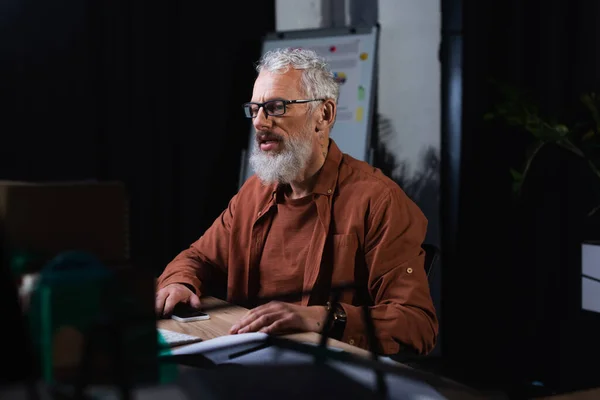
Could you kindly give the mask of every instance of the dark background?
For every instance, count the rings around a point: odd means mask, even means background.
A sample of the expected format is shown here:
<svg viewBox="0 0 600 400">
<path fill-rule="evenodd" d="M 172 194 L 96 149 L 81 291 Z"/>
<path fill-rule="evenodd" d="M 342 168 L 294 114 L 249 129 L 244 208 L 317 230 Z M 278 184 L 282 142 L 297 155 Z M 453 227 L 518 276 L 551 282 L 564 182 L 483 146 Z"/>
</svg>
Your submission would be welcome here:
<svg viewBox="0 0 600 400">
<path fill-rule="evenodd" d="M 220 212 L 237 189 L 241 149 L 246 146 L 249 124 L 240 106 L 251 96 L 254 73 L 253 64 L 260 55 L 262 35 L 275 29 L 274 1 L 263 1 L 259 6 L 244 1 L 234 7 L 228 2 L 211 2 L 209 7 L 203 2 L 184 1 L 152 2 L 141 0 L 10 0 L 0 5 L 2 56 L 0 88 L 5 103 L 2 109 L 2 144 L 0 148 L 0 179 L 34 180 L 38 181 L 91 179 L 124 181 L 131 197 L 131 227 L 132 255 L 136 264 L 159 272 L 174 255 L 198 238 Z"/>
<path fill-rule="evenodd" d="M 248 124 L 239 106 L 250 97 L 254 75 L 253 64 L 259 56 L 262 35 L 275 29 L 274 1 L 251 3 L 210 2 L 177 1 L 156 3 L 139 0 L 6 0 L 0 3 L 0 72 L 1 114 L 0 179 L 37 180 L 120 180 L 126 183 L 131 197 L 132 253 L 135 264 L 158 271 L 178 252 L 202 234 L 237 190 L 241 149 L 246 145 Z M 470 1 L 442 0 L 443 9 L 461 5 L 450 33 L 462 43 L 460 129 L 452 131 L 461 150 L 456 185 L 448 177 L 448 149 L 442 149 L 442 227 L 444 259 L 442 304 L 443 326 L 443 372 L 477 385 L 529 391 L 532 380 L 542 381 L 551 392 L 598 384 L 595 371 L 581 363 L 598 358 L 598 320 L 579 311 L 580 244 L 583 240 L 600 239 L 599 217 L 585 219 L 584 214 L 593 205 L 588 175 L 578 162 L 560 152 L 546 151 L 534 168 L 532 182 L 520 203 L 512 201 L 509 168 L 519 166 L 531 137 L 482 120 L 498 97 L 487 81 L 494 77 L 531 88 L 550 112 L 569 109 L 583 90 L 597 89 L 600 1 L 518 0 Z M 442 69 L 448 69 L 447 58 L 442 57 Z"/>
<path fill-rule="evenodd" d="M 443 272 L 442 313 L 445 327 L 444 354 L 451 364 L 449 371 L 458 375 L 465 374 L 496 386 L 505 386 L 512 391 L 529 390 L 535 393 L 532 381 L 540 381 L 546 388 L 545 392 L 557 392 L 598 385 L 600 373 L 595 365 L 600 356 L 598 340 L 600 329 L 598 316 L 580 311 L 581 241 L 600 239 L 600 215 L 588 219 L 584 216 L 594 205 L 591 175 L 578 159 L 550 147 L 541 153 L 520 201 L 515 202 L 512 196 L 509 169 L 522 166 L 526 149 L 532 138 L 528 133 L 484 121 L 483 116 L 499 98 L 490 78 L 510 83 L 530 90 L 545 112 L 558 116 L 564 116 L 578 105 L 581 92 L 598 90 L 600 29 L 596 21 L 600 11 L 600 1 L 531 0 L 469 1 L 446 0 L 441 4 L 447 10 L 444 33 L 447 42 L 462 40 L 462 79 L 461 128 L 457 133 L 446 103 L 444 141 L 460 146 L 459 186 L 449 186 L 451 154 L 444 153 L 442 198 L 444 243 L 454 245 L 447 248 Z M 446 80 L 453 75 L 447 53 L 442 66 Z M 463 9 L 451 19 L 450 10 Z"/>
</svg>

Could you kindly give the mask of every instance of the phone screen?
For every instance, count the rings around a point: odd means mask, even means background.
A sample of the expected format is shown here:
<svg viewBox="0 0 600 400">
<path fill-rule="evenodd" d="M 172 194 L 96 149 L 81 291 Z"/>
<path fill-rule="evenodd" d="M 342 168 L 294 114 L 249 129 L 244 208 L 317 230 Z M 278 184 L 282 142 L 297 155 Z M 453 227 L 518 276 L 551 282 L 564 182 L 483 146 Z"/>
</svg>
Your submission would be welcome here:
<svg viewBox="0 0 600 400">
<path fill-rule="evenodd" d="M 208 314 L 199 310 L 193 308 L 186 304 L 181 303 L 176 305 L 172 313 L 172 318 L 181 321 L 200 320 L 209 318 Z"/>
</svg>

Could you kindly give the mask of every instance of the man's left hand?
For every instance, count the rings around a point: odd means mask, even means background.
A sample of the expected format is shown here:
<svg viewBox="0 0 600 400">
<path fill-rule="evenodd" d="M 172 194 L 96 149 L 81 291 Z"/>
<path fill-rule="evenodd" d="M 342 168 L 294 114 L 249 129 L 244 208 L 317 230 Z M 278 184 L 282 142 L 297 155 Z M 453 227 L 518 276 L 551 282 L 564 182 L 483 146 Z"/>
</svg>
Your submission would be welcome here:
<svg viewBox="0 0 600 400">
<path fill-rule="evenodd" d="M 312 306 L 308 307 L 296 305 L 288 303 L 274 301 L 250 310 L 241 320 L 230 329 L 230 334 L 253 332 L 262 332 L 270 334 L 278 334 L 290 332 L 322 332 L 327 311 L 325 306 Z"/>
</svg>

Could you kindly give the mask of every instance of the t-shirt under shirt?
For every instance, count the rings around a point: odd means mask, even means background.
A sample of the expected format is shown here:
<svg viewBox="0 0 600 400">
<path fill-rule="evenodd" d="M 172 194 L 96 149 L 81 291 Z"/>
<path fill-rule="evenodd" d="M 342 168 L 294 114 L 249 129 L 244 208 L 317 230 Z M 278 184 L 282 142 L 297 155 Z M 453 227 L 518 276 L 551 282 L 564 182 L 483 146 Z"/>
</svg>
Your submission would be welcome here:
<svg viewBox="0 0 600 400">
<path fill-rule="evenodd" d="M 259 267 L 259 298 L 278 295 L 293 292 L 301 292 L 303 287 L 305 264 L 309 244 L 311 240 L 317 219 L 316 208 L 312 194 L 298 199 L 292 199 L 281 193 L 278 197 L 276 214 L 273 219 L 264 247 Z M 299 302 L 301 297 L 285 300 L 288 302 Z"/>
</svg>

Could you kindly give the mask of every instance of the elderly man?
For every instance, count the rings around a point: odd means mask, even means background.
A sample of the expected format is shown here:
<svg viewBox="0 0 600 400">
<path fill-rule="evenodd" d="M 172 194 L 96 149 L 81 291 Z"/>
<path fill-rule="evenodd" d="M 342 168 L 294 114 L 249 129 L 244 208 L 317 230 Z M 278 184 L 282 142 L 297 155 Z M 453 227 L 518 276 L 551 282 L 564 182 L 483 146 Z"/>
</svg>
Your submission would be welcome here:
<svg viewBox="0 0 600 400">
<path fill-rule="evenodd" d="M 424 268 L 424 253 L 421 246 L 426 233 L 427 221 L 421 211 L 394 182 L 377 169 L 342 152 L 329 136 L 335 121 L 339 88 L 325 62 L 312 51 L 300 49 L 281 49 L 266 53 L 259 64 L 251 102 L 244 104 L 246 116 L 252 119 L 256 139 L 250 161 L 255 173 L 247 181 L 204 235 L 179 254 L 166 267 L 157 282 L 156 309 L 158 314 L 167 316 L 178 302 L 200 307 L 200 297 L 207 294 L 216 278 L 224 277 L 227 283 L 227 301 L 251 307 L 249 313 L 231 328 L 231 334 L 259 331 L 274 334 L 303 331 L 321 332 L 326 329 L 334 337 L 359 347 L 367 348 L 367 334 L 360 306 L 368 305 L 373 318 L 380 354 L 394 354 L 406 347 L 421 354 L 429 353 L 436 343 L 438 324 Z M 331 288 L 349 282 L 356 283 L 358 290 L 344 292 L 338 303 L 331 305 Z M 260 300 L 291 292 L 311 292 L 283 301 L 264 301 Z M 326 314 L 330 306 L 336 307 L 333 325 L 325 327 Z"/>
</svg>

